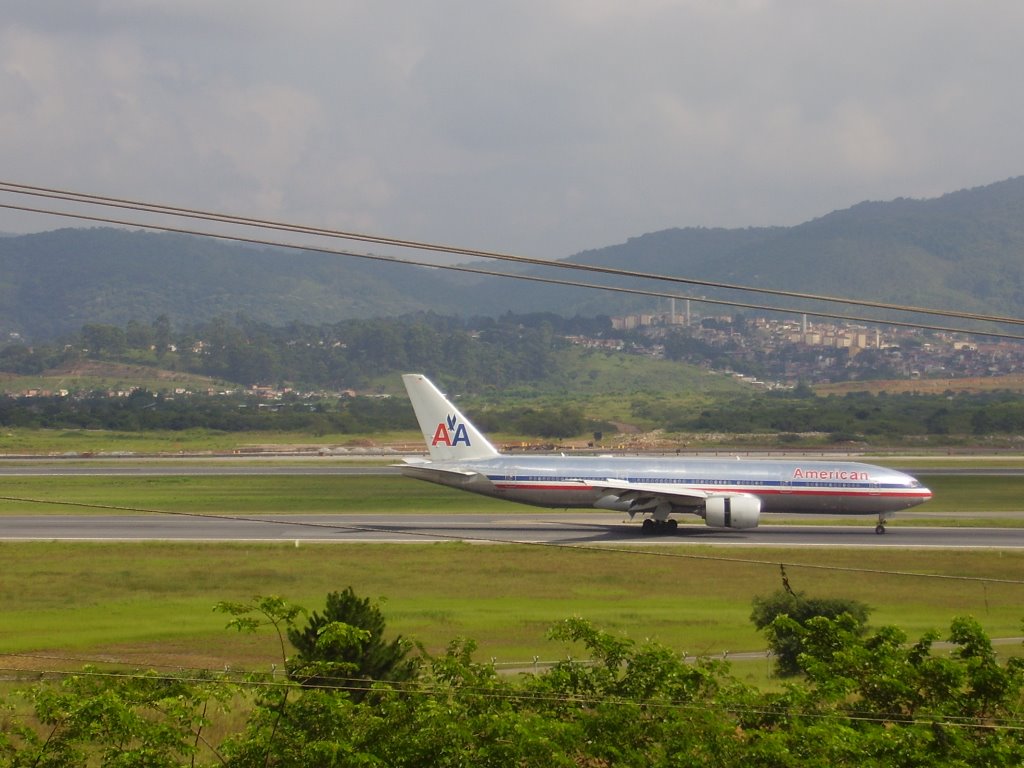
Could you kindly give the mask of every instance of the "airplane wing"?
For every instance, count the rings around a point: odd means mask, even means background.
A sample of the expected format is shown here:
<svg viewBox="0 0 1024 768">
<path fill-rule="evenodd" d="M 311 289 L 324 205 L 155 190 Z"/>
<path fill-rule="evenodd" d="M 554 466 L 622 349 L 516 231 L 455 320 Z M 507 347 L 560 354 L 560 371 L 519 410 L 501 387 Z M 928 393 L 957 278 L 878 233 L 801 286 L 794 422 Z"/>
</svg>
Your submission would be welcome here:
<svg viewBox="0 0 1024 768">
<path fill-rule="evenodd" d="M 678 484 L 656 483 L 638 483 L 608 478 L 603 480 L 582 480 L 583 483 L 604 493 L 604 497 L 610 502 L 613 500 L 637 510 L 655 506 L 663 500 L 677 507 L 700 507 L 709 494 L 702 490 Z"/>
<path fill-rule="evenodd" d="M 596 481 L 582 481 L 602 494 L 594 503 L 594 507 L 622 511 L 632 516 L 640 512 L 653 513 L 655 524 L 667 524 L 674 528 L 674 521 L 668 521 L 668 514 L 673 511 L 687 511 L 699 513 L 710 527 L 740 529 L 757 527 L 761 508 L 761 500 L 754 495 L 746 493 L 709 493 L 696 487 L 667 483 L 637 483 L 621 480 L 608 479 Z"/>
</svg>

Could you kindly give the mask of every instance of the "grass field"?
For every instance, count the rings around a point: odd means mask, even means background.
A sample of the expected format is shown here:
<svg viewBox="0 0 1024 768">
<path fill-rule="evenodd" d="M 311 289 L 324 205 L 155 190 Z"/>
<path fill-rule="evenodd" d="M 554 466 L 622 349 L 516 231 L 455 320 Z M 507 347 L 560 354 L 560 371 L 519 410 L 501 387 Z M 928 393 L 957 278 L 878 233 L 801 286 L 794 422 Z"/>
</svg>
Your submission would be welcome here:
<svg viewBox="0 0 1024 768">
<path fill-rule="evenodd" d="M 403 514 L 438 512 L 519 512 L 527 508 L 397 476 L 285 475 L 206 476 L 202 475 L 162 476 L 49 476 L 5 476 L 0 481 L 0 514 L 108 514 L 116 510 L 68 506 L 75 503 L 120 507 L 132 510 L 233 514 L 276 513 L 388 513 Z M 934 498 L 915 512 L 963 513 L 963 521 L 983 519 L 986 512 L 1012 512 L 1024 510 L 1024 476 L 927 475 L 923 473 L 918 476 L 934 493 Z"/>
<path fill-rule="evenodd" d="M 398 433 L 379 433 L 370 438 L 364 435 L 338 434 L 313 435 L 296 432 L 227 432 L 203 429 L 172 431 L 122 432 L 107 430 L 69 429 L 37 429 L 5 428 L 0 431 L 0 452 L 7 455 L 40 456 L 123 454 L 175 454 L 179 453 L 200 454 L 207 452 L 229 454 L 259 446 L 364 446 L 368 444 L 387 445 L 395 442 L 402 443 L 421 442 L 422 438 L 414 431 Z"/>
<path fill-rule="evenodd" d="M 127 510 L 149 510 L 202 513 L 233 514 L 349 513 L 390 512 L 401 514 L 446 511 L 485 511 L 509 507 L 501 502 L 487 500 L 396 476 L 286 475 L 247 475 L 243 476 L 153 476 L 149 477 L 89 476 L 3 477 L 0 496 L 32 499 L 42 503 L 0 500 L 0 514 L 109 514 L 118 510 L 67 506 L 76 503 L 123 507 Z"/>
<path fill-rule="evenodd" d="M 897 624 L 914 636 L 929 628 L 945 630 L 952 616 L 974 614 L 994 637 L 1019 634 L 1024 585 L 896 576 L 893 571 L 1017 580 L 1024 571 L 1024 553 L 1000 553 L 870 550 L 793 551 L 709 548 L 659 548 L 651 553 L 454 544 L 412 545 L 136 544 L 30 542 L 0 544 L 2 563 L 0 653 L 70 654 L 77 659 L 114 659 L 138 666 L 176 665 L 189 667 L 264 666 L 276 660 L 272 637 L 241 637 L 223 629 L 227 618 L 211 611 L 218 600 L 244 600 L 256 594 L 278 594 L 311 609 L 320 608 L 326 593 L 352 585 L 359 594 L 383 599 L 390 629 L 420 640 L 431 651 L 441 650 L 452 638 L 465 635 L 479 641 L 481 657 L 510 662 L 562 658 L 570 650 L 544 640 L 545 629 L 560 619 L 580 614 L 608 630 L 640 640 L 650 637 L 692 654 L 761 649 L 765 643 L 749 622 L 751 599 L 780 587 L 779 563 L 785 561 L 792 586 L 815 595 L 854 597 L 873 606 L 872 624 Z M 806 565 L 867 569 L 856 574 L 833 570 L 807 569 Z M 9 664 L 35 667 L 31 659 L 8 657 Z"/>
</svg>

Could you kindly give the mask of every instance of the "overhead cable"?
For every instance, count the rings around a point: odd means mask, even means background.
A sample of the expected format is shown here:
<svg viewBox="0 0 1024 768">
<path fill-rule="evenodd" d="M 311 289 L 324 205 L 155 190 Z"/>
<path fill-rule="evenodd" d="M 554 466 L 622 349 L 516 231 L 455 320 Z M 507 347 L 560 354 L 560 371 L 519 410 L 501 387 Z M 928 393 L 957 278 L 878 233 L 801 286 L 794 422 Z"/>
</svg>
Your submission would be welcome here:
<svg viewBox="0 0 1024 768">
<path fill-rule="evenodd" d="M 316 227 L 125 199 L 36 186 L 0 180 L 0 191 L 100 206 L 113 207 L 170 216 L 183 217 L 333 238 L 380 244 L 397 247 L 504 261 L 527 265 L 598 273 L 612 276 L 655 280 L 695 286 L 857 306 L 894 311 L 1018 325 L 1024 325 L 1024 319 L 1005 316 L 947 310 L 752 286 L 645 272 L 577 262 L 549 260 L 494 251 L 438 244 L 408 239 Z"/>
<path fill-rule="evenodd" d="M 992 337 L 1013 340 L 1024 340 L 1024 335 L 997 331 L 990 331 L 854 315 L 844 313 L 769 305 L 672 293 L 645 289 L 559 279 L 526 274 L 501 272 L 463 264 L 443 265 L 431 262 L 307 244 L 298 244 L 246 236 L 197 230 L 160 224 L 131 221 L 109 217 L 4 203 L 0 203 L 0 208 L 55 216 L 118 226 L 122 226 L 286 249 L 299 250 L 405 265 L 460 272 L 492 277 L 500 277 L 532 282 L 661 298 L 696 301 L 702 303 L 763 311 L 791 313 L 857 322 Z M 980 319 L 973 314 L 947 312 L 952 316 L 964 319 Z M 1006 322 L 1020 323 L 1024 321 L 1011 319 Z M 209 221 L 221 221 L 214 217 Z M 228 220 L 221 223 L 236 223 Z"/>
</svg>

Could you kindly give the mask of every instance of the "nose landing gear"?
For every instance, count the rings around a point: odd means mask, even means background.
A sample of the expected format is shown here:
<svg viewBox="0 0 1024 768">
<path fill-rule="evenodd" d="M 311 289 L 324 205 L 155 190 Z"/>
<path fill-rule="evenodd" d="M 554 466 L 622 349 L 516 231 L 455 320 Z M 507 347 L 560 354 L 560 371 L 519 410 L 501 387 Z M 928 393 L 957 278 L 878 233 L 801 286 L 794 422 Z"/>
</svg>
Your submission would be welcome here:
<svg viewBox="0 0 1024 768">
<path fill-rule="evenodd" d="M 882 535 L 886 533 L 886 526 L 885 528 L 886 516 L 880 513 L 878 517 L 878 522 L 875 528 L 875 534 Z"/>
</svg>

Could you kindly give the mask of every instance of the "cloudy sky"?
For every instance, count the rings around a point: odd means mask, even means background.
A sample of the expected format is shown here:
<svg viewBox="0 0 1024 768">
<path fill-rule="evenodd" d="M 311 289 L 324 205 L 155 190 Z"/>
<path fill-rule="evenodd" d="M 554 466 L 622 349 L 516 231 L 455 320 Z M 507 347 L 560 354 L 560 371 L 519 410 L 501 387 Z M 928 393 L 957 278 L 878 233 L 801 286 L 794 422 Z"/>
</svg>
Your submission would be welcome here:
<svg viewBox="0 0 1024 768">
<path fill-rule="evenodd" d="M 671 226 L 793 225 L 866 199 L 931 196 L 1024 174 L 1024 4 L 1015 0 L 677 0 L 290 0 L 4 0 L 0 31 L 0 180 L 545 257 L 559 257 Z M 31 231 L 69 225 L 65 220 L 0 211 L 0 231 Z"/>
</svg>

